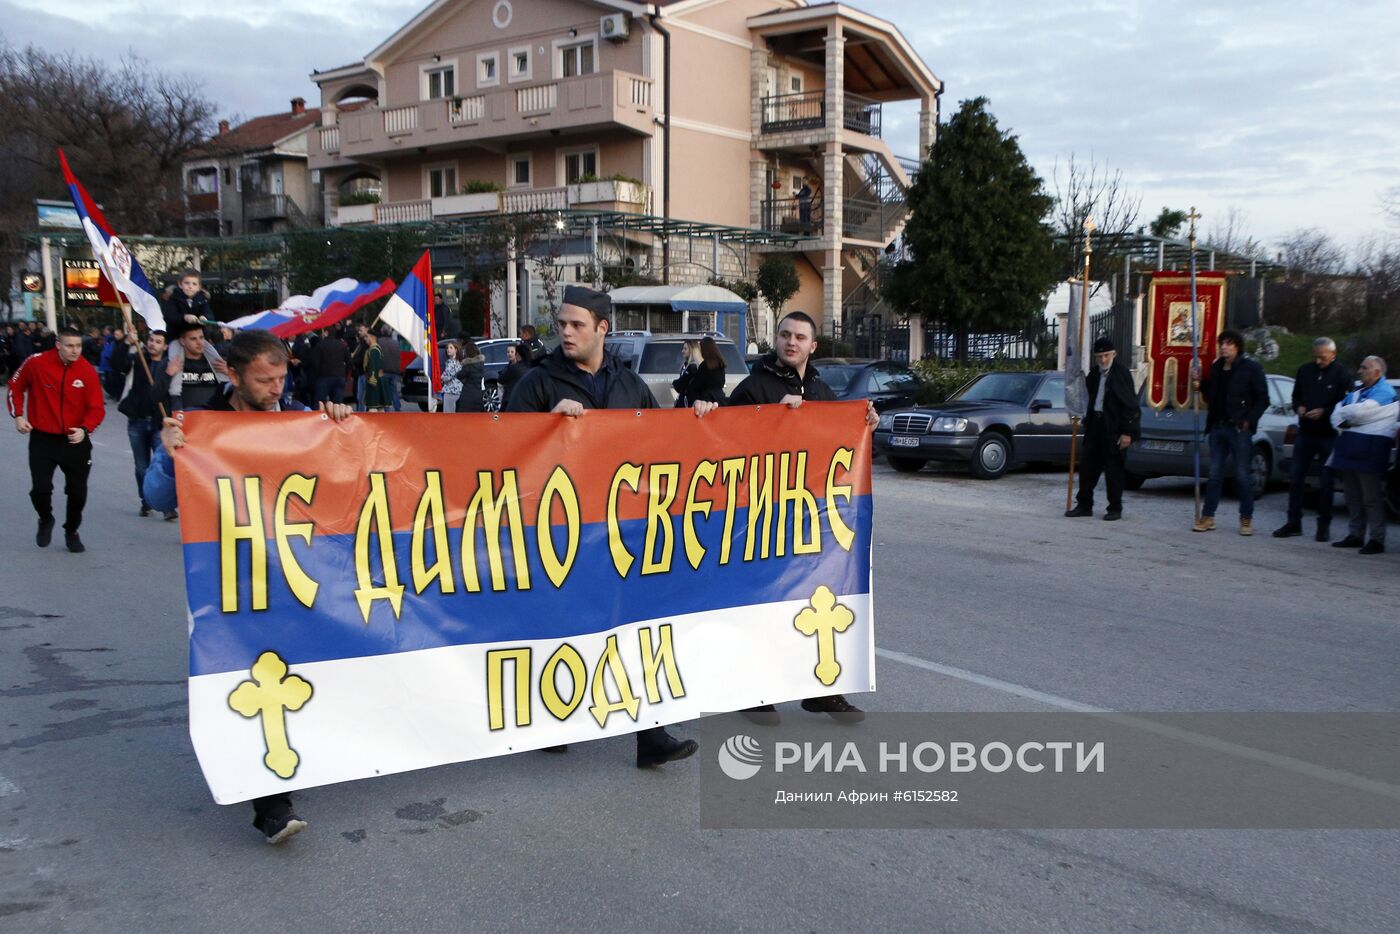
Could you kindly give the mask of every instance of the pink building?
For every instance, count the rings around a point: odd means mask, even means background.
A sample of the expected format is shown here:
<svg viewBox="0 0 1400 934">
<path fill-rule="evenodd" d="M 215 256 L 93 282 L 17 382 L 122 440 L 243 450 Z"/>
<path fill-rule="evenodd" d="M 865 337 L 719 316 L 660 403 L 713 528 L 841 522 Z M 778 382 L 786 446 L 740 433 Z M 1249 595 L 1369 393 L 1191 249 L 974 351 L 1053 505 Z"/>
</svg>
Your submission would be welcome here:
<svg viewBox="0 0 1400 934">
<path fill-rule="evenodd" d="M 752 277 L 765 250 L 796 253 L 803 287 L 789 304 L 828 322 L 873 311 L 867 279 L 885 247 L 897 238 L 905 218 L 905 195 L 916 160 L 896 158 L 882 137 L 882 105 L 896 101 L 920 102 L 919 151 L 933 143 L 941 84 L 892 23 L 839 3 L 807 6 L 794 0 L 681 0 L 644 4 L 616 0 L 437 0 L 358 62 L 311 75 L 321 90 L 321 127 L 308 141 L 309 166 L 319 177 L 327 222 L 334 225 L 414 222 L 531 211 L 558 211 L 561 218 L 602 217 L 603 231 L 577 253 L 603 249 L 599 261 L 644 270 L 673 284 Z M 523 283 L 519 308 L 529 317 L 545 314 Z M 606 218 L 626 214 L 648 221 L 610 225 Z M 762 313 L 755 319 L 760 338 L 771 324 Z"/>
</svg>

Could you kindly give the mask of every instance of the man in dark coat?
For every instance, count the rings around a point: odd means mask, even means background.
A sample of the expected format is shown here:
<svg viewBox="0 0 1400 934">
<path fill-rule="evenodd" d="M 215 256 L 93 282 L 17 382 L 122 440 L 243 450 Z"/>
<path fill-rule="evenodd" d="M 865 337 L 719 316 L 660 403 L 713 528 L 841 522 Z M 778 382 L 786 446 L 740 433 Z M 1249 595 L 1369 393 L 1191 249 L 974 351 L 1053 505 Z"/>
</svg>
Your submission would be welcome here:
<svg viewBox="0 0 1400 934">
<path fill-rule="evenodd" d="M 1320 486 L 1315 541 L 1329 542 L 1333 503 L 1333 474 L 1328 464 L 1338 434 L 1331 424 L 1332 411 L 1349 393 L 1353 376 L 1336 360 L 1336 344 L 1331 338 L 1321 337 L 1313 342 L 1314 360 L 1302 365 L 1297 372 L 1292 395 L 1292 405 L 1299 418 L 1291 471 L 1287 519 L 1284 525 L 1274 531 L 1273 537 L 1290 537 L 1302 534 L 1302 499 L 1304 486 L 1314 458 L 1319 462 L 1318 473 Z"/>
<path fill-rule="evenodd" d="M 342 340 L 332 332 L 323 336 L 309 349 L 306 364 L 313 380 L 313 403 L 318 406 L 323 402 L 341 404 L 350 364 L 350 350 Z"/>
<path fill-rule="evenodd" d="M 810 359 L 816 347 L 817 329 L 814 320 L 803 311 L 787 313 L 779 322 L 773 351 L 765 355 L 728 398 L 726 406 L 784 404 L 795 409 L 807 401 L 838 401 L 835 393 L 822 379 Z M 811 712 L 826 713 L 843 722 L 854 723 L 864 719 L 864 713 L 841 694 L 804 699 L 801 703 L 803 709 Z M 765 725 L 776 725 L 780 719 L 775 707 L 770 704 L 748 709 L 743 712 L 753 721 Z M 716 403 L 701 400 L 694 403 L 696 414 L 702 416 L 720 406 Z M 871 430 L 878 424 L 878 416 L 871 404 L 867 402 L 866 422 Z"/>
<path fill-rule="evenodd" d="M 1210 457 L 1210 470 L 1201 517 L 1193 527 L 1193 531 L 1207 532 L 1215 529 L 1215 514 L 1221 495 L 1227 462 L 1233 458 L 1240 509 L 1240 535 L 1252 535 L 1253 483 L 1250 475 L 1253 450 L 1253 434 L 1269 404 L 1267 380 L 1261 364 L 1244 355 L 1244 337 L 1237 331 L 1227 329 L 1220 334 L 1217 343 L 1219 356 L 1212 364 L 1208 375 L 1202 380 L 1198 366 L 1192 369 L 1193 388 L 1198 388 L 1207 404 L 1207 423 Z"/>
<path fill-rule="evenodd" d="M 1079 467 L 1080 484 L 1075 507 L 1064 514 L 1068 517 L 1092 517 L 1094 491 L 1101 475 L 1105 478 L 1108 506 L 1103 518 L 1110 521 L 1121 519 L 1126 452 L 1131 443 L 1140 436 L 1140 409 L 1132 377 L 1127 367 L 1116 359 L 1116 348 L 1110 338 L 1100 337 L 1093 346 L 1097 366 L 1087 375 L 1086 388 L 1090 404 L 1085 418 L 1082 457 Z"/>
<path fill-rule="evenodd" d="M 578 419 L 591 409 L 649 409 L 658 407 L 655 398 L 643 379 L 605 350 L 611 304 L 607 294 L 572 284 L 566 288 L 556 322 L 562 339 L 558 348 L 525 374 L 511 392 L 507 412 L 548 412 Z M 636 732 L 637 768 L 648 768 L 692 756 L 699 748 L 695 741 L 678 739 L 659 726 Z M 555 746 L 545 751 L 566 752 L 567 746 Z"/>
<path fill-rule="evenodd" d="M 144 497 L 143 484 L 161 426 L 161 415 L 152 381 L 159 380 L 165 366 L 166 331 L 153 331 L 148 334 L 143 351 L 139 349 L 135 330 L 115 348 L 110 363 L 112 370 L 122 381 L 117 409 L 128 418 L 128 438 L 133 457 L 133 463 L 140 504 L 139 516 L 150 516 L 152 509 Z M 164 517 L 169 521 L 179 518 L 176 510 L 169 510 Z M 142 366 L 138 355 L 144 351 L 147 365 Z"/>
</svg>

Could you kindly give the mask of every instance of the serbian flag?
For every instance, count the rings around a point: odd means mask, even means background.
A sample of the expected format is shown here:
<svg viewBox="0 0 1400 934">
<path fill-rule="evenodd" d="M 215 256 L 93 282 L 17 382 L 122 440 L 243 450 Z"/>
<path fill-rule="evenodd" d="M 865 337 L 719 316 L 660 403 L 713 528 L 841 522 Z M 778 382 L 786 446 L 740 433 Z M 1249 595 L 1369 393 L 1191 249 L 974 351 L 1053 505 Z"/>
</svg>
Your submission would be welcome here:
<svg viewBox="0 0 1400 934">
<path fill-rule="evenodd" d="M 368 303 L 392 293 L 396 287 L 392 279 L 379 282 L 363 282 L 349 278 L 343 278 L 315 290 L 310 296 L 302 295 L 291 296 L 276 309 L 255 313 L 227 323 L 229 327 L 235 329 L 264 329 L 285 340 L 307 332 L 332 326 L 343 320 Z"/>
<path fill-rule="evenodd" d="M 136 258 L 113 232 L 109 223 L 73 173 L 61 148 L 58 152 L 63 176 L 71 197 L 95 256 L 104 274 L 126 298 L 134 310 L 143 318 L 150 329 L 163 331 L 166 327 L 161 307 L 145 274 Z"/>
<path fill-rule="evenodd" d="M 425 251 L 378 316 L 405 339 L 413 350 L 424 360 L 425 374 L 430 381 L 429 410 L 434 411 L 436 407 L 436 393 L 441 392 L 441 371 L 439 360 L 430 258 L 430 251 Z"/>
</svg>

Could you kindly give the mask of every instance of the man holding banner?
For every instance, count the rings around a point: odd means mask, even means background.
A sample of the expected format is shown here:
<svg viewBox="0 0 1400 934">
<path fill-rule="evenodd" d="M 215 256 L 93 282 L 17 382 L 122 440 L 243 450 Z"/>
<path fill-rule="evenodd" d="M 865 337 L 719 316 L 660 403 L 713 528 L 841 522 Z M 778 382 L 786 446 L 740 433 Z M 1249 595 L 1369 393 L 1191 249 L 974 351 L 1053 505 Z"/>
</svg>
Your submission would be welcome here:
<svg viewBox="0 0 1400 934">
<path fill-rule="evenodd" d="M 605 339 L 610 326 L 611 302 L 607 294 L 574 284 L 566 287 L 556 323 L 561 335 L 560 347 L 543 357 L 520 382 L 512 394 L 507 411 L 555 413 L 579 419 L 588 409 L 656 409 L 655 398 L 644 381 L 614 356 L 605 353 Z M 692 756 L 698 749 L 698 742 L 675 738 L 661 726 L 636 732 L 637 768 L 649 768 Z M 549 752 L 565 752 L 568 746 L 547 747 Z"/>
</svg>

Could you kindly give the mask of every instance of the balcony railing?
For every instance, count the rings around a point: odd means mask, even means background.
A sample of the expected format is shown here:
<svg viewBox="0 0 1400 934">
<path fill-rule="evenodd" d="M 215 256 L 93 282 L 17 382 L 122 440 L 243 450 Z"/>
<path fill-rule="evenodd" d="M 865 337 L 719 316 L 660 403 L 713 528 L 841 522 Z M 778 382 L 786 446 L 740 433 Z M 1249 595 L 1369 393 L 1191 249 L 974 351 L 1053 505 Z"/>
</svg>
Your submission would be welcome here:
<svg viewBox="0 0 1400 934">
<path fill-rule="evenodd" d="M 449 100 L 448 109 L 449 122 L 454 125 L 474 123 L 481 121 L 485 114 L 485 97 L 480 95 Z"/>
<path fill-rule="evenodd" d="M 340 130 L 339 126 L 330 126 L 319 129 L 321 150 L 327 153 L 335 153 L 339 152 L 340 146 Z"/>
<path fill-rule="evenodd" d="M 565 210 L 568 206 L 568 192 L 566 187 L 556 187 L 552 188 L 528 189 L 506 192 L 502 197 L 502 212 L 507 214 L 524 213 L 553 210 Z"/>
<path fill-rule="evenodd" d="M 186 192 L 186 213 L 191 216 L 207 214 L 216 214 L 219 210 L 219 193 L 215 192 Z"/>
<path fill-rule="evenodd" d="M 874 137 L 881 137 L 881 128 L 882 107 L 879 102 L 863 98 L 847 92 L 844 96 L 844 107 L 843 124 L 845 129 Z"/>
<path fill-rule="evenodd" d="M 761 99 L 761 130 L 765 133 L 789 132 L 797 130 L 822 128 L 826 125 L 825 102 L 825 91 L 815 91 L 766 97 Z"/>
<path fill-rule="evenodd" d="M 853 198 L 843 200 L 842 220 L 843 236 L 847 238 L 883 243 L 907 216 L 907 206 L 903 200 L 877 201 Z"/>
<path fill-rule="evenodd" d="M 800 199 L 792 197 L 769 199 L 762 202 L 762 212 L 761 225 L 764 230 L 807 236 L 818 236 L 822 233 L 823 215 L 821 199 Z"/>
<path fill-rule="evenodd" d="M 273 220 L 288 217 L 288 197 L 284 194 L 266 194 L 249 197 L 245 200 L 245 213 L 248 218 L 259 220 Z"/>
<path fill-rule="evenodd" d="M 516 99 L 516 111 L 520 114 L 533 114 L 551 111 L 557 106 L 558 96 L 558 83 L 553 83 L 517 89 L 515 93 Z"/>
<path fill-rule="evenodd" d="M 418 127 L 418 105 L 411 105 L 383 111 L 383 125 L 385 134 L 389 136 L 401 135 L 411 133 Z"/>
<path fill-rule="evenodd" d="M 377 205 L 376 218 L 377 223 L 384 224 L 390 224 L 412 222 L 424 222 L 432 220 L 432 203 L 430 199 L 421 200 L 383 203 Z"/>
</svg>

